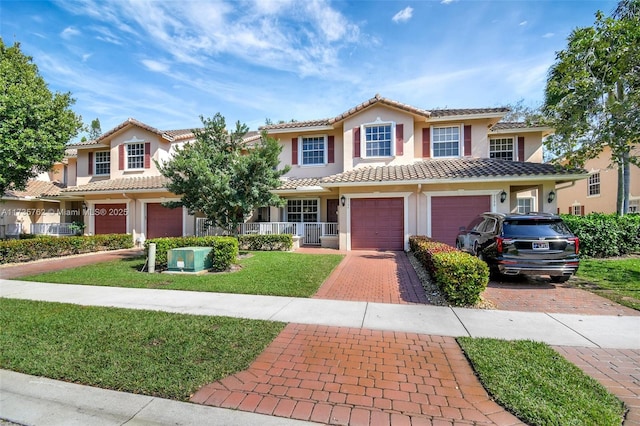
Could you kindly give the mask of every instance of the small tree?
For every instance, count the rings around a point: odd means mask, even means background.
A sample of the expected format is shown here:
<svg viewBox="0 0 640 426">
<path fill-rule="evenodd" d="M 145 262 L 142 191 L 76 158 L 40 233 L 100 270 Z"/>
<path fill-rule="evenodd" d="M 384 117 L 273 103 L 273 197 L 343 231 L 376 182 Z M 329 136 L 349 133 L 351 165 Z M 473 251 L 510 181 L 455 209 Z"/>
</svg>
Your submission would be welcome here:
<svg viewBox="0 0 640 426">
<path fill-rule="evenodd" d="M 74 102 L 69 93 L 51 93 L 31 58 L 23 54 L 18 43 L 8 48 L 0 37 L 0 159 L 0 196 L 9 188 L 24 189 L 28 180 L 50 169 L 56 161 L 62 160 L 67 143 L 77 134 L 82 125 L 82 120 L 69 108 Z"/>
<path fill-rule="evenodd" d="M 186 206 L 190 214 L 201 212 L 205 215 L 208 223 L 235 233 L 239 225 L 247 220 L 252 211 L 259 207 L 283 205 L 285 201 L 271 191 L 280 185 L 280 177 L 288 171 L 289 167 L 278 170 L 279 156 L 282 148 L 276 140 L 270 137 L 264 131 L 259 142 L 248 148 L 242 139 L 248 130 L 247 126 L 237 121 L 235 131 L 227 132 L 225 120 L 219 113 L 210 119 L 201 118 L 204 128 L 195 131 L 195 141 L 177 149 L 173 158 L 163 165 L 158 165 L 160 173 L 171 180 L 166 189 L 182 197 L 180 202 L 164 203 L 170 207 Z"/>
<path fill-rule="evenodd" d="M 92 140 L 98 139 L 102 134 L 102 132 L 100 122 L 98 118 L 92 120 L 89 131 L 89 139 Z"/>
</svg>

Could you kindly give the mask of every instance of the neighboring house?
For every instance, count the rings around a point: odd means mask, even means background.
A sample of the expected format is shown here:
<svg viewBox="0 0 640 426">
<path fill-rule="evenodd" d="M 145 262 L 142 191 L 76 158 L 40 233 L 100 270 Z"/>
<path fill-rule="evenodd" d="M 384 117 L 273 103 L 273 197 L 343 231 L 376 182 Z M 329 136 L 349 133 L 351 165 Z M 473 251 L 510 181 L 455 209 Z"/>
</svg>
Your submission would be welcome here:
<svg viewBox="0 0 640 426">
<path fill-rule="evenodd" d="M 287 200 L 284 208 L 267 207 L 258 209 L 240 231 L 266 233 L 291 232 L 301 237 L 301 243 L 337 247 L 344 250 L 368 249 L 407 250 L 409 235 L 421 234 L 453 245 L 460 227 L 467 225 L 476 215 L 485 211 L 513 212 L 518 210 L 556 212 L 555 187 L 587 177 L 583 170 L 568 170 L 542 163 L 542 140 L 552 129 L 499 121 L 508 110 L 501 108 L 423 110 L 378 95 L 333 118 L 269 125 L 261 128 L 282 143 L 281 164 L 292 166 L 275 192 Z M 134 238 L 202 234 L 202 219 L 187 215 L 186 209 L 169 209 L 162 206 L 162 201 L 177 200 L 165 187 L 166 182 L 152 160 L 161 163 L 170 158 L 175 147 L 194 139 L 191 130 L 161 131 L 130 118 L 96 140 L 74 145 L 77 150 L 76 182 L 61 191 L 60 199 L 84 204 L 86 233 L 131 233 Z M 248 145 L 258 137 L 254 133 L 245 138 Z"/>
<path fill-rule="evenodd" d="M 0 238 L 15 237 L 22 233 L 68 234 L 72 231 L 67 225 L 75 221 L 82 221 L 79 204 L 72 201 L 61 200 L 60 195 L 63 189 L 70 183 L 75 185 L 75 150 L 67 149 L 63 161 L 55 163 L 50 171 L 42 173 L 34 179 L 30 180 L 24 190 L 11 189 L 0 195 Z"/>
<path fill-rule="evenodd" d="M 589 174 L 587 179 L 564 185 L 558 187 L 558 212 L 576 215 L 583 215 L 595 212 L 600 213 L 617 213 L 618 170 L 617 166 L 611 166 L 611 151 L 607 146 L 598 157 L 585 163 L 585 168 Z M 628 213 L 640 213 L 640 169 L 636 165 L 630 165 L 630 197 Z M 631 154 L 637 157 L 640 153 L 640 149 Z"/>
</svg>

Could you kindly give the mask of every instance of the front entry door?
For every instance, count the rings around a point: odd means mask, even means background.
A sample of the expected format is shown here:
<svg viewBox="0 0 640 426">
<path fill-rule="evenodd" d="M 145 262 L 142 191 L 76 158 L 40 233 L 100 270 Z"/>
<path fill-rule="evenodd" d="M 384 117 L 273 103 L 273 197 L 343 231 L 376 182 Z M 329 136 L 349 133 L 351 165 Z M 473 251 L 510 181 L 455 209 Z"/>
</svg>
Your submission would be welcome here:
<svg viewBox="0 0 640 426">
<path fill-rule="evenodd" d="M 339 200 L 337 199 L 328 199 L 327 202 L 327 222 L 332 223 L 337 223 L 338 221 L 338 213 L 337 215 Z"/>
</svg>

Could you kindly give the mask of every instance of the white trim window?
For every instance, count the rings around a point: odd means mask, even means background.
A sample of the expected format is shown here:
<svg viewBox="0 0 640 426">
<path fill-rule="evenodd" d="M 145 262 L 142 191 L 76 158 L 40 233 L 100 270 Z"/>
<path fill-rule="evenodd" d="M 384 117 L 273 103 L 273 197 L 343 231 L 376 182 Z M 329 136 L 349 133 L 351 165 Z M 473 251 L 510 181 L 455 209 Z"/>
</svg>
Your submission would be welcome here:
<svg viewBox="0 0 640 426">
<path fill-rule="evenodd" d="M 97 151 L 94 155 L 94 175 L 110 175 L 110 151 Z"/>
<path fill-rule="evenodd" d="M 590 175 L 588 179 L 588 196 L 595 196 L 600 195 L 600 189 L 601 191 L 600 182 L 600 174 L 599 172 L 595 172 Z"/>
<path fill-rule="evenodd" d="M 489 158 L 496 159 L 501 159 L 510 161 L 514 160 L 514 138 L 497 138 L 495 139 L 490 139 Z"/>
<path fill-rule="evenodd" d="M 320 210 L 319 205 L 319 199 L 288 199 L 286 209 L 286 221 L 291 222 L 318 222 Z"/>
<path fill-rule="evenodd" d="M 376 121 L 375 123 L 362 125 L 362 142 L 364 145 L 363 153 L 365 158 L 388 157 L 394 157 L 394 139 L 395 127 L 393 123 L 389 122 L 385 123 Z"/>
<path fill-rule="evenodd" d="M 517 213 L 524 214 L 530 213 L 530 212 L 534 211 L 534 198 L 532 197 L 521 197 L 517 198 Z"/>
<path fill-rule="evenodd" d="M 575 204 L 571 206 L 572 208 L 572 215 L 579 216 L 581 216 L 583 211 L 583 210 L 582 206 L 578 204 Z"/>
<path fill-rule="evenodd" d="M 128 170 L 139 169 L 144 169 L 145 151 L 145 142 L 141 143 L 130 143 L 126 144 L 126 167 Z"/>
<path fill-rule="evenodd" d="M 327 140 L 326 136 L 301 136 L 299 140 L 301 156 L 300 161 L 300 165 L 325 165 L 327 162 Z"/>
<path fill-rule="evenodd" d="M 640 200 L 630 200 L 628 206 L 628 212 L 626 213 L 640 213 Z"/>
<path fill-rule="evenodd" d="M 443 157 L 460 157 L 460 126 L 451 126 L 449 127 L 432 127 L 432 152 L 434 158 Z"/>
</svg>

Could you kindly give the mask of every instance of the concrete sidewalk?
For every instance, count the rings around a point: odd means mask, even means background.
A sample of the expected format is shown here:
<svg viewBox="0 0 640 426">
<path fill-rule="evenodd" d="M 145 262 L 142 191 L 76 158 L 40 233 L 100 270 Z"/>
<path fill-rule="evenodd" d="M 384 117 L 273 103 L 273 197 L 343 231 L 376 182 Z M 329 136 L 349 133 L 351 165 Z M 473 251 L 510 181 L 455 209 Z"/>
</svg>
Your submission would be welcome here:
<svg viewBox="0 0 640 426">
<path fill-rule="evenodd" d="M 163 290 L 122 288 L 42 283 L 21 281 L 0 280 L 0 297 L 100 306 L 162 311 L 185 314 L 226 316 L 296 323 L 407 332 L 443 336 L 453 336 L 490 337 L 508 339 L 531 339 L 552 345 L 628 349 L 640 349 L 640 316 L 606 316 L 485 310 L 418 305 L 406 305 L 302 298 Z"/>
</svg>

